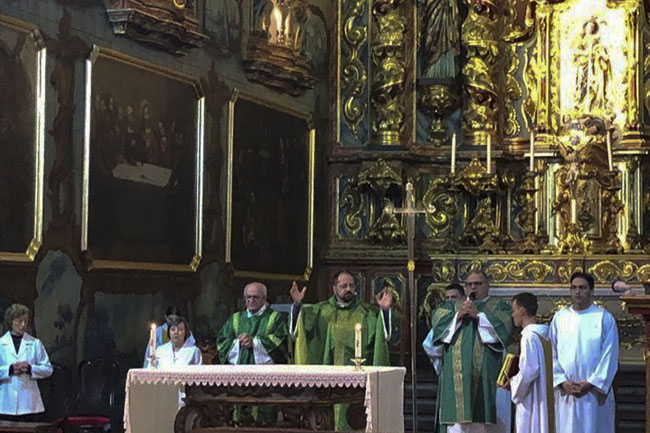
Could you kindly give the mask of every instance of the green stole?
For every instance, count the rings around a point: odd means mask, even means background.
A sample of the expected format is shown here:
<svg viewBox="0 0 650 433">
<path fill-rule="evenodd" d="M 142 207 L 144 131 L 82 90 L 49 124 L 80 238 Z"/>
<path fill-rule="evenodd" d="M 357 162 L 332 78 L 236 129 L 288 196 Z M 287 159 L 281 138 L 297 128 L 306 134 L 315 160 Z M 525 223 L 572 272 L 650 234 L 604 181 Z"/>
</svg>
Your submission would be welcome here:
<svg viewBox="0 0 650 433">
<path fill-rule="evenodd" d="M 511 306 L 492 297 L 474 302 L 478 311 L 484 313 L 497 334 L 499 341 L 493 344 L 482 344 L 478 332 L 478 320 L 465 319 L 449 345 L 445 344 L 442 363 L 442 372 L 439 379 L 441 401 L 439 419 L 440 424 L 471 423 L 496 423 L 496 382 L 511 333 L 512 325 Z M 434 335 L 434 344 L 444 344 L 441 339 L 463 302 L 454 303 L 449 301 L 433 312 L 432 323 Z"/>
<path fill-rule="evenodd" d="M 276 312 L 268 306 L 262 314 L 249 316 L 246 310 L 233 314 L 219 331 L 216 342 L 219 353 L 220 362 L 225 364 L 228 358 L 228 354 L 232 347 L 233 341 L 241 335 L 246 334 L 252 337 L 256 337 L 276 364 L 286 363 L 286 357 L 284 345 L 288 336 L 287 322 L 283 314 Z M 253 348 L 240 348 L 239 357 L 239 364 L 255 364 Z"/>
</svg>

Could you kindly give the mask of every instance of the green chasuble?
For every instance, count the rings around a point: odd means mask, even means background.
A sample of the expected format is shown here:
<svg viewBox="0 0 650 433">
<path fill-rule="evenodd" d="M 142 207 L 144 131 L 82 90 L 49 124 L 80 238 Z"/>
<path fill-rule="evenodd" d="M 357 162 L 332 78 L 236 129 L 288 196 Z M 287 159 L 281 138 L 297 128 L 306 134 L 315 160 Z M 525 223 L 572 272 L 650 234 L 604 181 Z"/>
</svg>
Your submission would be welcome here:
<svg viewBox="0 0 650 433">
<path fill-rule="evenodd" d="M 493 344 L 483 344 L 479 338 L 478 327 L 478 320 L 465 319 L 448 345 L 442 342 L 443 335 L 451 324 L 458 310 L 462 307 L 463 301 L 446 303 L 434 311 L 432 318 L 432 324 L 434 336 L 434 345 L 445 344 L 442 363 L 442 372 L 440 376 L 440 424 L 471 423 L 496 423 L 496 383 L 513 326 L 511 314 L 513 309 L 506 303 L 490 297 L 475 302 L 478 311 L 484 313 L 498 336 L 498 341 Z"/>
<path fill-rule="evenodd" d="M 243 333 L 257 338 L 271 358 L 275 364 L 286 363 L 286 350 L 285 346 L 288 335 L 286 315 L 275 311 L 268 307 L 259 315 L 253 315 L 249 316 L 246 310 L 238 312 L 229 318 L 219 332 L 216 342 L 219 353 L 220 363 L 227 363 L 229 353 L 235 340 Z M 255 364 L 253 348 L 240 348 L 238 364 Z"/>
<path fill-rule="evenodd" d="M 337 304 L 336 299 L 333 295 L 329 300 L 313 305 L 302 305 L 297 321 L 294 333 L 295 342 L 294 349 L 294 360 L 296 364 L 341 365 L 354 365 L 351 360 L 354 356 L 355 324 L 362 323 L 362 357 L 366 359 L 365 365 L 384 366 L 389 366 L 388 344 L 385 337 L 384 322 L 381 311 L 362 302 L 356 298 L 348 305 L 344 307 Z M 335 405 L 335 431 L 350 431 L 351 429 L 346 420 L 347 405 Z"/>
</svg>

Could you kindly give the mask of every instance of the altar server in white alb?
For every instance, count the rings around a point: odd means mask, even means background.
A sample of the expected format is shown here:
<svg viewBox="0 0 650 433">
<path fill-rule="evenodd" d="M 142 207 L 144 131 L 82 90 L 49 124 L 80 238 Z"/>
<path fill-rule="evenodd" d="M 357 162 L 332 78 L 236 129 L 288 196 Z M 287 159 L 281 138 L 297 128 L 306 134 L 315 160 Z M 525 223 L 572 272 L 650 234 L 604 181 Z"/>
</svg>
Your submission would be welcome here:
<svg viewBox="0 0 650 433">
<path fill-rule="evenodd" d="M 37 379 L 47 378 L 52 374 L 53 368 L 43 345 L 40 341 L 26 332 L 29 322 L 29 310 L 26 306 L 19 304 L 13 304 L 6 310 L 4 318 L 5 327 L 9 329 L 0 339 L 0 419 L 15 421 L 34 421 L 39 420 L 34 416 L 45 411 L 37 383 Z"/>
<path fill-rule="evenodd" d="M 552 380 L 553 376 L 553 359 L 551 343 L 548 339 L 548 325 L 536 324 L 536 316 L 538 305 L 536 296 L 531 293 L 525 292 L 514 296 L 512 304 L 513 310 L 513 320 L 515 325 L 522 328 L 520 347 L 519 372 L 509 380 L 512 401 L 516 405 L 515 420 L 515 433 L 551 433 L 555 431 L 553 392 Z"/>
<path fill-rule="evenodd" d="M 553 318 L 550 328 L 550 337 L 553 345 L 554 367 L 553 383 L 555 391 L 556 425 L 561 433 L 615 433 L 615 403 L 612 385 L 618 366 L 619 343 L 617 325 L 611 313 L 593 304 L 594 280 L 591 275 L 577 271 L 570 277 L 572 305 L 557 312 Z"/>
</svg>

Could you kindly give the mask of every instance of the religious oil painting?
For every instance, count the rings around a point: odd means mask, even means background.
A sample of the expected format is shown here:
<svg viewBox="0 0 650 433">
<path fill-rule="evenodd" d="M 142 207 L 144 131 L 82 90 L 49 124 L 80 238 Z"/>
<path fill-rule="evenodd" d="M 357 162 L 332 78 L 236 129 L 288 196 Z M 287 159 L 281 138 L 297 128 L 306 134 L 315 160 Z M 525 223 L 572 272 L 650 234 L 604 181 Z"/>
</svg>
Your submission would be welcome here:
<svg viewBox="0 0 650 433">
<path fill-rule="evenodd" d="M 311 115 L 279 106 L 269 101 L 263 101 L 235 90 L 229 106 L 229 129 L 226 258 L 236 276 L 276 279 L 295 279 L 308 280 L 312 269 L 314 154 L 315 131 Z"/>
<path fill-rule="evenodd" d="M 95 47 L 86 64 L 86 73 L 82 229 L 81 243 L 89 269 L 104 268 L 185 271 L 195 271 L 201 258 L 201 233 L 203 158 L 203 125 L 204 99 L 198 80 L 103 48 Z"/>
<path fill-rule="evenodd" d="M 43 168 L 46 50 L 40 32 L 31 24 L 0 15 L 0 93 L 2 101 L 0 105 L 0 261 L 33 261 L 41 244 L 42 236 Z"/>
</svg>

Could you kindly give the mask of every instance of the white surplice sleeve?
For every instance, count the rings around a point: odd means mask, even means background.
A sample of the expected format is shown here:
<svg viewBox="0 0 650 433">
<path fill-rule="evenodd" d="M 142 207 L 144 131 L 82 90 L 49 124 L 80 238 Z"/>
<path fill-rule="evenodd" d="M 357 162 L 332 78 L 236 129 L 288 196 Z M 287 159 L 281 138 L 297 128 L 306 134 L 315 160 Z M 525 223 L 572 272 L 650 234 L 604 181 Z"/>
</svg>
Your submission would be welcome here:
<svg viewBox="0 0 650 433">
<path fill-rule="evenodd" d="M 254 336 L 253 343 L 253 351 L 255 362 L 255 364 L 274 364 L 272 359 L 258 338 Z"/>
<path fill-rule="evenodd" d="M 558 315 L 563 313 L 560 311 L 555 314 L 552 320 L 549 331 L 549 337 L 552 345 L 553 363 L 553 388 L 557 387 L 568 380 L 564 371 L 559 362 L 557 354 L 560 349 L 558 346 L 558 328 L 557 330 Z"/>
<path fill-rule="evenodd" d="M 602 337 L 601 351 L 598 364 L 593 372 L 587 380 L 603 394 L 607 394 L 610 389 L 618 368 L 619 344 L 619 340 L 617 326 L 615 320 L 611 314 L 603 310 Z"/>
<path fill-rule="evenodd" d="M 480 339 L 483 344 L 491 344 L 499 342 L 498 336 L 492 325 L 488 319 L 485 313 L 480 312 L 478 315 L 478 331 Z M 505 347 L 506 344 L 507 346 L 507 342 L 503 342 Z"/>
<path fill-rule="evenodd" d="M 233 340 L 233 343 L 229 352 L 228 353 L 227 362 L 230 364 L 234 365 L 239 364 L 240 343 L 238 338 L 237 338 Z"/>
<path fill-rule="evenodd" d="M 428 356 L 433 366 L 435 372 L 439 375 L 440 373 L 442 362 L 442 357 L 444 353 L 444 345 L 433 345 L 433 329 L 431 329 L 428 334 L 422 345 L 425 352 Z"/>
<path fill-rule="evenodd" d="M 521 351 L 519 361 L 519 371 L 511 380 L 511 398 L 514 404 L 521 404 L 529 391 L 533 382 L 540 376 L 540 370 L 539 359 L 541 359 L 539 352 L 540 345 L 535 344 L 534 338 L 537 338 L 530 334 L 523 334 L 521 342 Z"/>
</svg>

